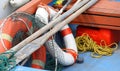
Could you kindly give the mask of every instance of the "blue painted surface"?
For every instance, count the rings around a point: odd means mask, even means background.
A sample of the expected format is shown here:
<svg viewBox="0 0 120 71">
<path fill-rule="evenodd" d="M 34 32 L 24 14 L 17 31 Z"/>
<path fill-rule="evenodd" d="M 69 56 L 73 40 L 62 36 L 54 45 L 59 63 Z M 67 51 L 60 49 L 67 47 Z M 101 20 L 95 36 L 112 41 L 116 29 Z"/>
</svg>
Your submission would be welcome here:
<svg viewBox="0 0 120 71">
<path fill-rule="evenodd" d="M 79 54 L 79 56 L 84 58 L 84 62 L 80 64 L 79 63 L 75 63 L 75 64 L 71 66 L 66 67 L 61 71 L 120 71 L 120 65 L 119 67 L 120 63 L 120 47 L 119 49 L 115 51 L 115 53 L 111 56 L 105 56 L 101 58 L 93 58 L 90 56 L 90 52 L 85 53 L 81 54 Z M 42 70 L 30 68 L 28 67 L 18 66 L 13 70 L 16 71 L 48 71 L 46 70 Z"/>
<path fill-rule="evenodd" d="M 12 71 L 50 71 L 48 70 L 43 70 L 37 69 L 26 67 L 20 66 L 18 66 L 11 70 Z"/>
<path fill-rule="evenodd" d="M 101 58 L 93 58 L 90 56 L 90 52 L 85 53 L 81 54 L 79 54 L 79 56 L 84 58 L 84 62 L 80 64 L 79 63 L 75 63 L 75 64 L 71 66 L 66 67 L 61 71 L 120 71 L 120 65 L 119 67 L 120 63 L 120 44 L 119 46 L 119 50 L 118 48 L 112 56 L 105 56 Z M 45 70 L 41 70 L 30 68 L 29 68 L 18 66 L 15 71 L 43 71 Z M 75 32 L 77 25 L 70 25 L 70 26 L 72 29 L 75 36 Z M 60 40 L 58 42 L 62 39 L 59 38 L 58 37 L 56 38 Z M 30 63 L 29 61 L 28 64 L 26 65 L 31 65 L 29 63 Z"/>
<path fill-rule="evenodd" d="M 79 56 L 84 58 L 84 62 L 80 64 L 79 63 L 75 63 L 75 64 L 71 66 L 66 67 L 61 71 L 120 71 L 120 65 L 119 67 L 120 63 L 120 44 L 119 46 L 119 50 L 118 48 L 112 56 L 105 56 L 101 58 L 93 58 L 90 56 L 90 52 L 84 53 L 83 54 L 79 54 Z M 30 68 L 29 68 L 18 66 L 15 71 L 43 71 L 45 70 L 41 70 Z M 70 25 L 70 27 L 72 28 L 74 35 L 75 33 L 75 32 L 77 25 L 76 26 Z M 59 39 L 58 43 L 60 41 L 60 37 Z M 28 63 L 30 63 L 29 61 Z"/>
<path fill-rule="evenodd" d="M 84 63 L 79 64 L 77 63 L 72 66 L 68 67 L 67 67 L 62 71 L 120 71 L 120 47 L 119 49 L 115 51 L 115 53 L 111 56 L 105 56 L 101 58 L 93 58 L 90 56 L 90 52 L 82 54 L 79 55 L 84 58 Z"/>
</svg>

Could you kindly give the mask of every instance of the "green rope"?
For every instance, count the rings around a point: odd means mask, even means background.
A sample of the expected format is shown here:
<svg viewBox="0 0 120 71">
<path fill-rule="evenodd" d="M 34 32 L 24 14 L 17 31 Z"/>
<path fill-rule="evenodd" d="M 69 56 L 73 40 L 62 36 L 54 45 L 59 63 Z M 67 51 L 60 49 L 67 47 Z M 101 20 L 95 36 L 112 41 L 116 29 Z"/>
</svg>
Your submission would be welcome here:
<svg viewBox="0 0 120 71">
<path fill-rule="evenodd" d="M 16 64 L 15 58 L 16 59 L 13 55 L 16 53 L 12 51 L 7 51 L 7 52 L 0 54 L 0 71 L 8 71 L 8 70 L 12 68 L 10 67 L 14 67 Z"/>
</svg>

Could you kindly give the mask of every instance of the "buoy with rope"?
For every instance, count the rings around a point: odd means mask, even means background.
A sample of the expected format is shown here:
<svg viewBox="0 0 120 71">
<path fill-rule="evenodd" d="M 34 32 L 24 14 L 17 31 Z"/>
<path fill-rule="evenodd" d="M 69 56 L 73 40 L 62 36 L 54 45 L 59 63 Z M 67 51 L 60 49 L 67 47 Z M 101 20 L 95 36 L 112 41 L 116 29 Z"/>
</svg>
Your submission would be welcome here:
<svg viewBox="0 0 120 71">
<path fill-rule="evenodd" d="M 40 69 L 44 69 L 46 61 L 46 50 L 45 46 L 41 46 L 39 49 L 32 54 L 32 62 L 31 67 L 34 68 Z"/>
<path fill-rule="evenodd" d="M 0 40 L 1 38 L 0 45 L 0 53 L 6 52 L 5 51 L 10 49 L 12 46 L 12 42 L 14 38 L 17 33 L 17 32 L 22 31 L 23 32 L 27 32 L 29 30 L 30 31 L 31 26 L 32 28 L 32 22 L 30 21 L 26 18 L 21 18 L 19 17 L 18 19 L 14 19 L 14 21 L 12 18 L 8 18 L 5 23 L 1 23 L 0 30 Z"/>
<path fill-rule="evenodd" d="M 65 65 L 70 65 L 74 63 L 75 63 L 75 62 L 77 58 L 77 49 L 75 41 L 71 30 L 67 24 L 66 26 L 64 26 L 61 30 L 61 32 L 63 36 L 63 38 L 65 42 L 66 48 L 64 50 L 60 48 L 54 40 L 55 39 L 50 39 L 45 43 L 46 47 L 53 57 L 56 57 L 60 64 L 64 65 L 67 66 Z M 48 6 L 46 5 L 41 5 L 43 6 L 39 6 L 35 15 L 35 17 L 42 21 L 46 24 L 49 22 L 50 18 L 52 18 L 57 12 Z M 44 16 L 45 13 L 46 16 Z M 52 44 L 53 42 L 53 46 Z M 41 13 L 42 12 L 44 13 Z M 67 52 L 64 52 L 65 51 Z"/>
<path fill-rule="evenodd" d="M 28 19 L 27 17 L 23 17 L 19 16 L 19 12 L 18 14 L 17 12 L 18 15 L 17 15 L 14 14 L 9 17 L 1 22 L 0 27 L 0 40 L 1 38 L 0 43 L 0 53 L 2 53 L 8 50 L 12 47 L 14 46 L 12 45 L 19 42 L 15 41 L 15 43 L 13 43 L 13 40 L 19 40 L 14 37 L 17 36 L 17 33 L 22 32 L 32 34 L 33 28 L 33 22 Z M 32 54 L 32 59 L 33 61 L 31 65 L 33 68 L 43 69 L 46 61 L 46 48 L 43 46 L 41 46 L 41 48 L 37 50 L 37 51 Z M 24 66 L 24 61 L 23 64 Z M 15 17 L 13 16 L 15 15 Z M 24 33 L 23 35 L 25 35 Z"/>
<path fill-rule="evenodd" d="M 16 57 L 15 62 L 16 62 L 15 64 L 11 64 L 11 65 L 10 67 L 5 65 L 2 66 L 9 67 L 5 70 L 9 70 L 24 59 L 28 56 L 30 55 L 36 50 L 40 48 L 39 46 L 42 46 L 49 38 L 50 37 L 57 32 L 65 25 L 71 22 L 71 20 L 75 19 L 76 17 L 86 10 L 95 3 L 96 3 L 97 0 L 91 0 L 91 1 L 82 7 L 78 10 L 76 10 L 78 11 L 74 10 L 75 11 L 71 10 L 75 8 L 76 9 L 79 7 L 76 8 L 76 6 L 68 11 L 64 14 L 62 15 L 67 15 L 65 14 L 69 12 L 71 13 L 75 12 L 75 13 L 71 15 L 67 18 L 66 17 L 61 15 L 61 16 L 56 19 L 55 22 L 51 22 L 49 26 L 49 24 L 47 25 L 43 28 L 41 28 L 41 30 L 38 30 L 35 34 L 34 34 L 27 38 L 23 41 L 17 45 L 12 48 L 8 51 L 3 54 L 0 55 L 1 64 L 4 64 L 2 63 L 6 64 L 11 62 L 8 61 L 10 60 L 15 57 Z M 38 38 L 37 37 L 41 35 L 47 30 L 50 28 L 53 27 L 49 32 L 48 32 L 42 36 Z M 7 58 L 6 61 L 7 63 L 4 63 L 5 60 L 1 60 L 4 59 Z M 8 52 L 12 52 L 16 54 L 14 54 L 8 53 Z M 36 33 L 38 33 L 40 31 L 42 31 L 37 35 Z M 56 25 L 54 24 L 58 23 L 60 23 Z M 1 58 L 4 56 L 6 58 Z M 63 17 L 62 19 L 61 21 L 61 17 Z M 54 28 L 53 26 L 55 25 L 55 26 Z M 38 39 L 35 39 L 36 37 Z M 81 5 L 80 3 L 79 5 Z M 2 68 L 1 70 L 3 70 Z M 49 28 L 46 28 L 47 27 Z M 45 28 L 47 29 L 44 29 Z M 37 36 L 34 36 L 35 35 Z M 33 36 L 35 37 L 32 37 Z M 23 45 L 20 45 L 21 44 Z M 33 48 L 34 47 L 36 48 Z"/>
</svg>

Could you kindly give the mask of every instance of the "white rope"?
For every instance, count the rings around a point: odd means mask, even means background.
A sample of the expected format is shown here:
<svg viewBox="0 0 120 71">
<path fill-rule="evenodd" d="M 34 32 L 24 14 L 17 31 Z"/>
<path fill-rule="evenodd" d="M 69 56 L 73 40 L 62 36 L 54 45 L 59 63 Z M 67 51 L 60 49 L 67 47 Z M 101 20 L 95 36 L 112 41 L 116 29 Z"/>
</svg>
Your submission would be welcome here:
<svg viewBox="0 0 120 71">
<path fill-rule="evenodd" d="M 61 15 L 66 8 L 70 3 L 72 0 L 68 0 L 68 1 L 57 13 L 52 19 L 53 20 L 54 20 Z M 55 71 L 57 71 L 58 65 L 58 63 L 57 60 L 58 62 L 57 58 L 57 54 L 55 52 Z M 52 44 L 55 51 L 54 43 L 54 39 L 53 41 L 54 37 L 54 34 L 52 37 Z M 81 1 L 79 1 L 74 4 L 77 4 Z"/>
<path fill-rule="evenodd" d="M 2 45 L 6 52 L 8 50 L 7 47 L 6 47 L 4 42 L 2 38 L 2 30 L 0 28 L 0 40 L 2 44 Z"/>
<path fill-rule="evenodd" d="M 55 71 L 57 71 L 58 66 L 57 57 L 55 57 Z"/>
<path fill-rule="evenodd" d="M 6 23 L 6 22 L 8 19 L 10 17 L 15 14 L 15 13 L 11 13 L 13 14 L 8 15 L 3 21 L 0 25 L 0 40 L 2 44 L 2 45 L 6 52 L 8 50 L 7 47 L 6 47 L 2 37 L 2 32 L 3 30 L 2 29 Z M 30 34 L 32 34 L 32 30 L 31 32 L 30 29 L 25 21 L 21 18 L 17 18 L 17 20 L 22 21 L 26 26 Z M 18 13 L 16 13 L 16 14 L 17 14 Z"/>
<path fill-rule="evenodd" d="M 17 20 L 22 21 L 26 26 L 30 34 L 32 34 L 32 32 L 29 27 L 27 23 L 21 18 L 17 18 Z"/>
<path fill-rule="evenodd" d="M 4 43 L 3 39 L 2 38 L 2 29 L 5 24 L 5 23 L 8 19 L 8 18 L 14 14 L 13 12 L 12 14 L 8 15 L 3 21 L 0 25 L 0 40 L 2 44 L 4 49 L 7 50 L 8 50 Z"/>
<path fill-rule="evenodd" d="M 59 10 L 61 11 L 58 11 L 56 15 L 51 19 L 54 20 L 63 13 L 63 12 L 70 3 L 72 0 L 68 0 L 68 2 Z M 58 65 L 58 63 L 57 60 L 58 62 L 57 58 L 57 54 L 55 52 L 55 71 L 57 71 Z M 76 5 L 82 0 L 78 0 L 75 4 L 74 6 L 78 6 Z M 54 48 L 55 51 L 54 42 L 54 41 L 52 40 L 52 44 Z M 52 37 L 53 40 L 54 38 L 54 35 Z"/>
<path fill-rule="evenodd" d="M 0 27 L 0 40 L 4 49 L 6 50 L 4 51 L 8 50 L 7 47 L 6 47 L 4 42 L 2 38 L 2 28 L 4 27 L 6 20 L 7 22 L 8 17 L 5 19 L 4 20 L 1 24 Z"/>
</svg>

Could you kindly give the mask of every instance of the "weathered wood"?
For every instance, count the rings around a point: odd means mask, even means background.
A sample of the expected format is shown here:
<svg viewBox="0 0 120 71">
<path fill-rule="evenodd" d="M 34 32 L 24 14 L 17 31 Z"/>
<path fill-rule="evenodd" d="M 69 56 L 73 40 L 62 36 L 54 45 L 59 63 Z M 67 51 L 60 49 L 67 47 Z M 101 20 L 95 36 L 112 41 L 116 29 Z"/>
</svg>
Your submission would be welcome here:
<svg viewBox="0 0 120 71">
<path fill-rule="evenodd" d="M 67 24 L 69 23 L 78 16 L 90 7 L 95 3 L 96 3 L 97 0 L 90 0 L 90 1 L 78 10 L 63 21 L 60 23 L 59 23 L 56 25 L 48 32 L 42 36 L 34 40 L 25 46 L 20 50 L 19 49 L 19 53 L 18 51 L 15 55 L 17 58 L 16 62 L 18 63 L 22 61 L 20 60 L 22 60 L 30 55 L 35 51 L 41 47 L 39 46 L 42 46 L 49 38 L 50 37 L 57 32 L 63 27 Z"/>
<path fill-rule="evenodd" d="M 45 32 L 51 28 L 56 24 L 62 21 L 71 14 L 73 13 L 80 8 L 85 4 L 90 1 L 88 0 L 83 0 L 83 1 L 79 3 L 79 1 L 76 7 L 76 5 L 74 6 L 69 10 L 62 15 L 57 18 L 56 19 L 52 21 L 48 24 L 37 31 L 30 36 L 28 37 L 24 40 L 12 48 L 11 49 L 11 50 L 16 51 L 20 50 L 21 48 L 36 38 L 41 35 Z"/>
</svg>

